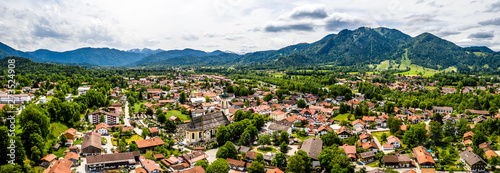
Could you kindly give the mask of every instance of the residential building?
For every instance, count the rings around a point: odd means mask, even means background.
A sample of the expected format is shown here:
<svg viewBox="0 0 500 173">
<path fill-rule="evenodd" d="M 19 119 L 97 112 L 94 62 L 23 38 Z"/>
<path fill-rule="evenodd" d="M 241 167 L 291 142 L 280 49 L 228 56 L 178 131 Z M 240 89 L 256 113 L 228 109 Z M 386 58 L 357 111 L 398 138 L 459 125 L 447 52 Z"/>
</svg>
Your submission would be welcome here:
<svg viewBox="0 0 500 173">
<path fill-rule="evenodd" d="M 460 160 L 463 164 L 466 169 L 472 172 L 486 172 L 487 161 L 486 163 L 481 157 L 474 153 L 468 150 L 465 150 L 459 154 L 460 158 Z"/>
<path fill-rule="evenodd" d="M 413 153 L 413 157 L 415 158 L 417 164 L 422 168 L 430 168 L 434 167 L 435 163 L 435 162 L 430 154 L 425 147 L 421 146 L 419 146 L 412 149 Z"/>
<path fill-rule="evenodd" d="M 119 124 L 119 119 L 121 115 L 115 113 L 107 112 L 100 110 L 88 114 L 88 121 L 92 124 L 97 124 L 101 121 L 100 120 L 101 115 L 104 116 L 104 123 L 108 125 L 112 125 Z"/>
<path fill-rule="evenodd" d="M 137 144 L 138 147 L 140 152 L 142 153 L 146 153 L 147 150 L 152 150 L 154 147 L 164 145 L 164 143 L 162 139 L 158 137 L 156 137 L 154 138 L 145 139 L 134 141 L 132 142 L 136 144 Z"/>
<path fill-rule="evenodd" d="M 301 146 L 300 150 L 301 150 L 305 151 L 312 160 L 312 167 L 315 168 L 315 167 L 320 165 L 319 160 L 318 158 L 322 150 L 323 144 L 321 139 L 317 138 L 309 138 L 305 140 L 304 140 L 302 145 Z"/>
<path fill-rule="evenodd" d="M 84 135 L 82 140 L 81 151 L 84 156 L 91 155 L 97 155 L 101 154 L 102 148 L 101 140 L 101 136 L 99 133 L 93 132 L 89 132 Z"/>
<path fill-rule="evenodd" d="M 127 152 L 121 153 L 107 154 L 88 156 L 86 158 L 87 164 L 86 166 L 88 170 L 93 171 L 99 172 L 100 171 L 113 169 L 124 168 L 129 168 L 134 169 L 135 167 L 136 161 L 139 157 L 140 155 L 141 154 L 137 151 L 133 152 Z"/>
</svg>

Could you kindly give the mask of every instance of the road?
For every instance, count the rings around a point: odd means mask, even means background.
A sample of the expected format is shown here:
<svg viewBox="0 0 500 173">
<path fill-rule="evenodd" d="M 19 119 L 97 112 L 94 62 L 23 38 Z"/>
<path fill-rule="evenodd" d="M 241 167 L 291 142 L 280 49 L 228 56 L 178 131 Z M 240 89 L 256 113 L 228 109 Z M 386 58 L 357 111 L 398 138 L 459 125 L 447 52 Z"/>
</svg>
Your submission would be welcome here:
<svg viewBox="0 0 500 173">
<path fill-rule="evenodd" d="M 126 101 L 125 104 L 125 108 L 124 112 L 125 116 L 124 122 L 126 126 L 131 126 L 130 121 L 129 110 L 128 101 Z M 142 133 L 142 129 L 136 128 L 134 128 L 135 133 L 139 135 L 143 134 Z"/>
<path fill-rule="evenodd" d="M 110 150 L 113 148 L 114 148 L 112 144 L 112 139 L 111 135 L 107 135 L 109 136 L 104 136 L 104 137 L 107 141 L 106 145 L 105 147 L 107 148 L 107 152 L 105 153 L 109 154 L 111 154 L 114 153 Z"/>
</svg>

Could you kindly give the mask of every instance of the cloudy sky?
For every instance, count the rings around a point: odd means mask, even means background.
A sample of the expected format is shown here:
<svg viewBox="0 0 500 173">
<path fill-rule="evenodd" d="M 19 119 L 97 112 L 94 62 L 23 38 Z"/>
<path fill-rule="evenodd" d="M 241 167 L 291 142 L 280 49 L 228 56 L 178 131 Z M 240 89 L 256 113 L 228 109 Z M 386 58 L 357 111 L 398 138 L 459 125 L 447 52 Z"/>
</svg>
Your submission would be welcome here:
<svg viewBox="0 0 500 173">
<path fill-rule="evenodd" d="M 451 41 L 461 46 L 484 45 L 500 52 L 500 0 L 406 0 L 402 2 L 398 0 L 345 0 L 303 1 L 290 0 L 284 1 L 262 0 L 263 1 L 246 0 L 114 0 L 1 0 L 0 5 L 0 41 L 17 49 L 28 51 L 39 49 L 48 49 L 58 51 L 72 50 L 83 47 L 110 47 L 125 50 L 136 48 L 160 48 L 165 50 L 191 48 L 208 51 L 219 50 L 227 50 L 237 52 L 249 52 L 261 50 L 276 49 L 289 45 L 304 42 L 314 42 L 331 33 L 337 33 L 343 29 L 355 29 L 361 26 L 395 28 L 414 37 L 426 31 Z"/>
</svg>

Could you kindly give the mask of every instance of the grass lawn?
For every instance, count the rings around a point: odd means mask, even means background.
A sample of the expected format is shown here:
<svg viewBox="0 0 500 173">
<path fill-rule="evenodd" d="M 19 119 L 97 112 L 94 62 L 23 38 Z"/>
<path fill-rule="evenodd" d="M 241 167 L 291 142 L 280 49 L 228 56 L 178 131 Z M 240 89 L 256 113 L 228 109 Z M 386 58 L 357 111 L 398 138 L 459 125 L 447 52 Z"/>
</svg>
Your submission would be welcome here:
<svg viewBox="0 0 500 173">
<path fill-rule="evenodd" d="M 142 140 L 143 138 L 141 136 L 137 135 L 132 135 L 130 138 L 126 138 L 125 141 L 126 141 L 128 145 L 132 143 L 132 141 Z M 117 144 L 117 138 L 112 138 L 112 144 L 113 146 L 117 146 L 118 142 Z"/>
<path fill-rule="evenodd" d="M 389 63 L 389 60 L 388 60 L 381 62 L 381 63 L 378 67 L 379 70 L 384 70 L 388 67 Z"/>
<path fill-rule="evenodd" d="M 267 146 L 266 148 L 262 149 L 259 147 L 254 147 L 254 150 L 256 150 L 261 153 L 269 153 L 267 152 L 276 153 L 277 151 L 277 149 L 273 148 L 275 147 Z"/>
<path fill-rule="evenodd" d="M 430 90 L 433 90 L 437 88 L 438 87 L 429 86 L 424 87 Z"/>
<path fill-rule="evenodd" d="M 308 136 L 302 137 L 304 136 L 298 136 L 296 133 L 291 135 L 294 136 L 296 138 L 300 139 L 301 141 L 302 142 L 307 139 L 309 138 L 313 138 L 317 136 Z"/>
<path fill-rule="evenodd" d="M 81 145 L 82 141 L 82 138 L 79 138 L 73 142 L 73 145 Z"/>
<path fill-rule="evenodd" d="M 59 137 L 61 133 L 65 132 L 68 128 L 69 129 L 67 126 L 59 122 L 55 122 L 50 124 L 50 129 L 51 135 L 52 133 L 55 137 Z"/>
<path fill-rule="evenodd" d="M 134 106 L 131 107 L 134 109 L 131 109 L 137 111 L 135 112 L 139 111 L 140 107 L 140 105 L 144 104 L 145 102 L 146 104 L 146 101 L 142 101 L 142 102 L 135 103 Z"/>
<path fill-rule="evenodd" d="M 355 116 L 353 114 L 349 113 L 344 113 L 346 114 L 340 114 L 333 118 L 333 120 L 339 121 L 339 122 L 343 120 L 344 120 L 350 123 L 351 122 L 355 120 Z M 352 115 L 351 119 L 348 119 L 348 115 L 350 114 Z"/>
<path fill-rule="evenodd" d="M 422 73 L 425 76 L 427 77 L 432 76 L 436 73 L 441 72 L 439 71 L 434 69 L 424 68 L 424 67 L 413 64 L 412 64 L 408 66 L 410 69 L 410 71 L 398 73 L 395 74 L 399 74 L 409 76 L 416 76 L 420 74 L 418 73 Z"/>
<path fill-rule="evenodd" d="M 59 150 L 53 152 L 52 154 L 56 155 L 58 159 L 60 157 L 65 157 L 64 152 L 68 147 L 60 147 Z"/>
<path fill-rule="evenodd" d="M 384 144 L 380 141 L 382 141 L 382 138 L 381 137 L 383 133 L 386 133 L 387 137 L 391 136 L 390 132 L 386 131 L 388 132 L 374 132 L 370 133 L 372 134 L 372 136 L 376 137 L 378 141 L 382 144 Z"/>
<path fill-rule="evenodd" d="M 378 168 L 379 166 L 379 162 L 377 161 L 375 161 L 371 163 L 366 166 L 374 167 Z"/>
<path fill-rule="evenodd" d="M 180 111 L 176 110 L 170 110 L 172 111 L 167 111 L 166 119 L 167 118 L 168 120 L 171 116 L 175 116 L 177 117 L 182 121 L 184 121 L 191 120 L 189 116 L 187 115 L 182 114 Z"/>
</svg>

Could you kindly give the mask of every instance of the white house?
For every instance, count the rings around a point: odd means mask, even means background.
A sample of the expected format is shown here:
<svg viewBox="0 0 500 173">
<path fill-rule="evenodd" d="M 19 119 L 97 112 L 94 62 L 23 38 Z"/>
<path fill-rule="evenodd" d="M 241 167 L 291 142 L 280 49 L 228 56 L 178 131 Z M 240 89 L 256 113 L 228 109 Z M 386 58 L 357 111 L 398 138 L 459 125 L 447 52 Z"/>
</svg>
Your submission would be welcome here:
<svg viewBox="0 0 500 173">
<path fill-rule="evenodd" d="M 108 135 L 109 133 L 109 126 L 107 124 L 101 123 L 97 125 L 96 128 L 96 132 L 104 136 L 104 135 Z"/>
<path fill-rule="evenodd" d="M 86 94 L 87 92 L 90 88 L 91 87 L 80 87 L 76 90 L 78 90 L 78 95 Z"/>
<path fill-rule="evenodd" d="M 401 148 L 401 143 L 400 139 L 395 136 L 389 136 L 387 139 L 388 143 L 393 145 L 395 149 L 396 148 Z"/>
</svg>

